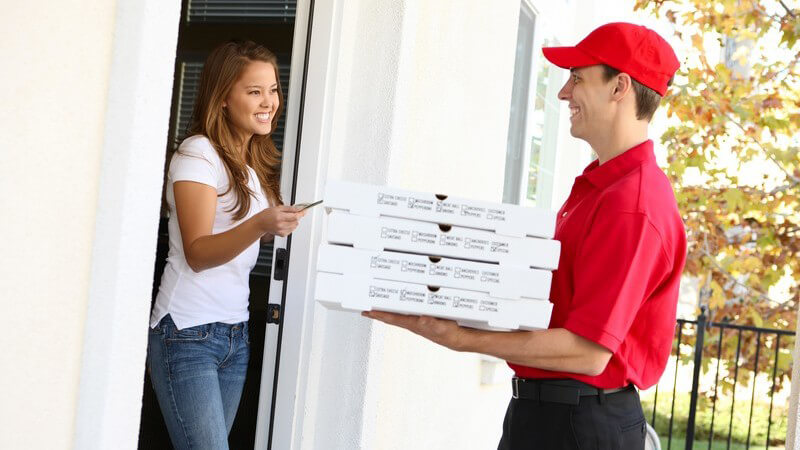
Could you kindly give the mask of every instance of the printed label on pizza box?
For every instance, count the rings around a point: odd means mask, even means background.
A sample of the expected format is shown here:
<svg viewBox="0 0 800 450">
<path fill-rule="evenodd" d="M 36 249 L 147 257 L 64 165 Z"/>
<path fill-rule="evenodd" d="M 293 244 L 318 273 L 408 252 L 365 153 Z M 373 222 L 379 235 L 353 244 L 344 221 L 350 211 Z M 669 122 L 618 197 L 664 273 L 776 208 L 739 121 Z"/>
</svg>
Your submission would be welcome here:
<svg viewBox="0 0 800 450">
<path fill-rule="evenodd" d="M 365 277 L 485 292 L 494 297 L 512 299 L 524 298 L 545 300 L 549 297 L 552 272 L 524 267 L 502 266 L 494 264 L 397 252 L 356 249 L 344 246 L 323 244 L 319 248 L 317 263 L 317 271 Z"/>
<path fill-rule="evenodd" d="M 553 240 L 525 237 L 517 237 L 502 235 L 487 231 L 411 220 L 386 217 L 370 217 L 354 215 L 341 211 L 333 211 L 328 215 L 327 232 L 328 243 L 349 245 L 363 249 L 409 252 L 427 255 L 466 259 L 500 264 L 553 270 L 557 268 L 560 255 L 560 242 Z"/>
<path fill-rule="evenodd" d="M 356 311 L 376 310 L 406 314 L 426 315 L 458 321 L 467 324 L 486 324 L 485 328 L 509 330 L 524 329 L 542 329 L 548 327 L 553 304 L 546 300 L 508 299 L 495 298 L 479 292 L 435 287 L 392 281 L 355 277 L 322 272 L 317 272 L 315 299 L 322 304 L 332 308 Z"/>
<path fill-rule="evenodd" d="M 327 208 L 345 210 L 357 215 L 395 217 L 468 227 L 493 231 L 499 234 L 519 237 L 528 236 L 544 238 L 552 238 L 555 230 L 556 213 L 548 209 L 526 207 L 510 204 L 486 202 L 453 197 L 446 195 L 411 191 L 390 187 L 331 180 L 325 185 L 324 204 Z"/>
</svg>

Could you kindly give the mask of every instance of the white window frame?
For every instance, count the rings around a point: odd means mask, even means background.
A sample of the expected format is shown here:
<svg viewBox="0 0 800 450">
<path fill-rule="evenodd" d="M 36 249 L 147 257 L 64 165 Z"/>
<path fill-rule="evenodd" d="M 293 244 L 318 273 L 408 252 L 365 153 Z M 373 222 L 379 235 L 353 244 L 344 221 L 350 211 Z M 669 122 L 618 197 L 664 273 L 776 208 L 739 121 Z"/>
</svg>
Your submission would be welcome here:
<svg viewBox="0 0 800 450">
<path fill-rule="evenodd" d="M 523 15 L 531 16 L 533 23 L 533 38 L 529 54 L 524 57 L 522 62 L 528 66 L 521 69 L 517 64 L 521 62 L 515 56 L 514 79 L 512 83 L 517 87 L 527 87 L 527 93 L 526 98 L 514 98 L 512 89 L 511 109 L 518 107 L 525 118 L 522 124 L 522 129 L 516 128 L 514 119 L 509 112 L 509 127 L 506 158 L 506 168 L 504 183 L 503 202 L 521 204 L 525 199 L 528 174 L 528 161 L 530 157 L 530 148 L 529 131 L 532 125 L 531 118 L 534 104 L 536 85 L 534 57 L 536 49 L 540 48 L 539 41 L 539 30 L 540 15 L 532 3 L 526 0 L 521 0 L 520 5 L 520 22 Z M 519 80 L 518 75 L 520 70 L 529 72 L 527 80 Z M 516 43 L 518 48 L 520 44 L 518 36 Z"/>
<path fill-rule="evenodd" d="M 559 129 L 563 108 L 557 96 L 563 84 L 565 71 L 549 63 L 547 74 L 548 80 L 546 90 L 543 94 L 544 102 L 552 103 L 550 112 L 545 105 L 540 159 L 539 164 L 539 175 L 536 188 L 537 198 L 534 206 L 553 209 L 553 195 L 555 179 L 555 169 L 559 140 Z M 544 64 L 543 57 L 538 60 Z M 527 171 L 531 164 L 526 164 Z M 530 141 L 527 146 L 530 150 Z"/>
<path fill-rule="evenodd" d="M 535 123 L 534 115 L 538 84 L 538 76 L 542 64 L 547 64 L 540 54 L 546 32 L 540 24 L 547 20 L 541 13 L 532 0 L 520 0 L 520 14 L 526 14 L 534 19 L 532 50 L 525 62 L 528 66 L 527 97 L 524 101 L 512 98 L 512 103 L 518 101 L 517 105 L 524 105 L 525 118 L 522 130 L 515 128 L 514 121 L 510 116 L 509 127 L 505 182 L 503 202 L 547 208 L 552 208 L 554 175 L 561 109 L 557 103 L 551 111 L 545 107 L 540 160 L 540 172 L 543 176 L 538 176 L 536 189 L 537 197 L 535 203 L 527 199 L 528 181 L 530 174 L 530 161 L 532 149 L 532 134 Z M 546 90 L 543 94 L 545 101 L 558 101 L 556 97 L 563 80 L 561 69 L 551 66 L 547 72 L 548 81 Z M 515 60 L 515 79 L 519 73 Z"/>
</svg>

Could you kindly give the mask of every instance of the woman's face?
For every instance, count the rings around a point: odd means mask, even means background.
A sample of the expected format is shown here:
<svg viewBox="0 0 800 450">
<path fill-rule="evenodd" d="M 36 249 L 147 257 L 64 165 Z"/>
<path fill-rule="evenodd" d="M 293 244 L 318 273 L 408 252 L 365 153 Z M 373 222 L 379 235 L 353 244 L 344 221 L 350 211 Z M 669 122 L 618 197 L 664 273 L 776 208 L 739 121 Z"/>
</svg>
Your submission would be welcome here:
<svg viewBox="0 0 800 450">
<path fill-rule="evenodd" d="M 234 84 L 222 105 L 227 111 L 227 115 L 234 127 L 245 143 L 255 134 L 266 135 L 272 131 L 272 120 L 279 106 L 278 84 L 276 78 L 276 70 L 271 63 L 260 61 L 253 61 L 246 66 L 238 80 Z"/>
</svg>

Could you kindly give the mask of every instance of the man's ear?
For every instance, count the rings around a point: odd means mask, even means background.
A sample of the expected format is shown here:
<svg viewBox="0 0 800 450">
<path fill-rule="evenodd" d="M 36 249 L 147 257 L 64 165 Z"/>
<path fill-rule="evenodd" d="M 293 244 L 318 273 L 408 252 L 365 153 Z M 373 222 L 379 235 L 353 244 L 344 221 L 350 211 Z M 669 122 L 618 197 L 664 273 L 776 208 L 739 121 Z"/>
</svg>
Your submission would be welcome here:
<svg viewBox="0 0 800 450">
<path fill-rule="evenodd" d="M 612 99 L 616 101 L 620 101 L 625 95 L 633 89 L 631 76 L 626 73 L 619 73 L 615 78 L 612 93 Z"/>
</svg>

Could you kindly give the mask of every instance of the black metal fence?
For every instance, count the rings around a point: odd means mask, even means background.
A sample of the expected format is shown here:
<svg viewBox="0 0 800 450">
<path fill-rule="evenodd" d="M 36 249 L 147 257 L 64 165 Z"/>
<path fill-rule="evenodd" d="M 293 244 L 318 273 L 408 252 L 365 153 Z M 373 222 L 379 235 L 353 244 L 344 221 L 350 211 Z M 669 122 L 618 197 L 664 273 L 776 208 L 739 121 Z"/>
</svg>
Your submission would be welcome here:
<svg viewBox="0 0 800 450">
<path fill-rule="evenodd" d="M 777 440 L 783 440 L 785 436 L 776 436 L 773 427 L 773 407 L 777 385 L 780 385 L 779 372 L 779 358 L 781 349 L 791 351 L 795 333 L 790 331 L 754 327 L 722 322 L 709 322 L 704 313 L 695 320 L 678 319 L 674 348 L 675 372 L 672 380 L 672 397 L 660 400 L 670 402 L 669 418 L 666 432 L 663 423 L 659 424 L 658 420 L 665 420 L 664 414 L 657 415 L 659 385 L 671 381 L 662 379 L 653 389 L 652 412 L 649 418 L 651 424 L 666 441 L 664 448 L 670 450 L 679 446 L 677 436 L 681 435 L 683 423 L 676 423 L 675 418 L 676 397 L 683 394 L 677 392 L 678 375 L 680 367 L 690 366 L 692 371 L 692 382 L 689 402 L 688 417 L 685 424 L 685 449 L 705 448 L 705 443 L 695 443 L 697 434 L 708 439 L 708 450 L 712 449 L 715 437 L 726 436 L 724 448 L 739 447 L 749 448 L 753 445 L 762 446 L 761 440 L 757 443 L 751 441 L 758 375 L 766 374 L 772 378 L 769 390 L 769 411 L 767 416 L 766 438 L 762 444 L 767 448 Z M 744 443 L 737 444 L 732 440 L 736 401 L 737 386 L 740 382 L 740 372 L 747 372 L 746 376 L 752 375 L 746 438 Z M 727 360 L 726 379 L 732 398 L 728 413 L 717 410 L 718 389 L 720 382 L 720 364 Z M 716 364 L 715 372 L 713 391 L 700 393 L 701 368 L 712 363 Z M 708 428 L 697 423 L 698 403 L 702 393 L 711 402 L 710 421 Z M 731 338 L 736 338 L 735 352 L 730 348 L 723 353 L 723 342 Z M 693 345 L 693 353 L 688 354 L 680 348 Z M 730 368 L 733 365 L 732 389 L 730 385 Z M 715 418 L 721 415 L 720 420 L 715 423 Z M 708 400 L 703 407 L 708 408 Z M 716 338 L 716 347 L 712 344 Z"/>
</svg>

